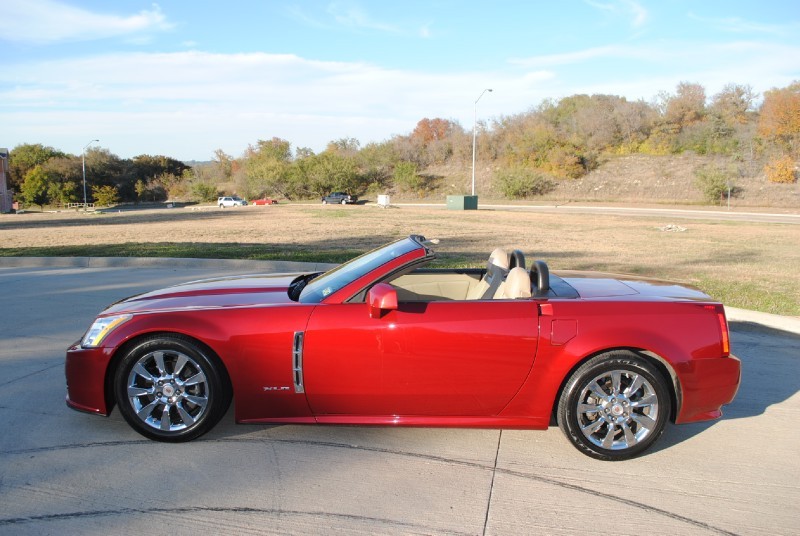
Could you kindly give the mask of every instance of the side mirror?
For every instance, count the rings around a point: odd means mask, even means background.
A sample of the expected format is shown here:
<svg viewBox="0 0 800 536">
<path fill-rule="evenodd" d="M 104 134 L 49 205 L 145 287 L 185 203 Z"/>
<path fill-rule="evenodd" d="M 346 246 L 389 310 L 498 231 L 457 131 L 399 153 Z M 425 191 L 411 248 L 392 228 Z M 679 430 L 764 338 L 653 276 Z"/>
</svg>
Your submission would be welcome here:
<svg viewBox="0 0 800 536">
<path fill-rule="evenodd" d="M 384 312 L 398 309 L 398 302 L 396 290 L 388 284 L 384 283 L 379 283 L 371 288 L 367 295 L 367 301 L 370 318 L 380 318 Z"/>
</svg>

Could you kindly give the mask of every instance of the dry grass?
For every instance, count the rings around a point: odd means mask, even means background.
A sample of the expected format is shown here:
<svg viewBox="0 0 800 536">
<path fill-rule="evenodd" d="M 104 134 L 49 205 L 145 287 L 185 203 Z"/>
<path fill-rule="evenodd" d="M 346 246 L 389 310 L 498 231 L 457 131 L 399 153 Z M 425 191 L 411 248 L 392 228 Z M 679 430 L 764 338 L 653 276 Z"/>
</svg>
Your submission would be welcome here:
<svg viewBox="0 0 800 536">
<path fill-rule="evenodd" d="M 592 269 L 640 274 L 695 283 L 725 304 L 781 314 L 800 315 L 800 231 L 793 225 L 701 221 L 680 221 L 685 232 L 665 232 L 659 229 L 672 222 L 667 219 L 573 214 L 565 215 L 486 210 L 461 212 L 421 207 L 403 207 L 383 210 L 373 206 L 280 205 L 269 207 L 193 210 L 187 209 L 157 210 L 89 215 L 70 213 L 9 215 L 0 217 L 3 248 L 50 247 L 73 245 L 177 242 L 196 244 L 202 257 L 203 244 L 237 243 L 245 245 L 265 244 L 280 251 L 329 252 L 333 250 L 363 251 L 412 233 L 442 240 L 436 249 L 444 265 L 481 265 L 494 247 L 520 248 L 529 259 L 544 259 L 555 269 Z"/>
</svg>

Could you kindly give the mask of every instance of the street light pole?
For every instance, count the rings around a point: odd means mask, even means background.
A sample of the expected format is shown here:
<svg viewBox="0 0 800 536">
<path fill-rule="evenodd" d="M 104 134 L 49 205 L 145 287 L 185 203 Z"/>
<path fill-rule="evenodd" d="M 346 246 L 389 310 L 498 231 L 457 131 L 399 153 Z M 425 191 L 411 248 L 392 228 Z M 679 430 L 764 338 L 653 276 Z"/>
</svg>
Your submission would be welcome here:
<svg viewBox="0 0 800 536">
<path fill-rule="evenodd" d="M 99 139 L 93 139 L 84 146 L 82 152 L 82 163 L 83 185 L 83 189 L 84 211 L 88 210 L 87 209 L 87 198 L 86 179 L 85 156 L 85 152 L 89 145 L 95 142 L 99 142 Z"/>
<path fill-rule="evenodd" d="M 488 88 L 483 90 L 483 91 L 475 101 L 474 104 L 474 112 L 473 135 L 472 160 L 472 196 L 476 195 L 475 194 L 475 174 L 476 152 L 476 139 L 477 117 L 477 103 L 486 92 L 492 92 L 493 90 Z"/>
</svg>

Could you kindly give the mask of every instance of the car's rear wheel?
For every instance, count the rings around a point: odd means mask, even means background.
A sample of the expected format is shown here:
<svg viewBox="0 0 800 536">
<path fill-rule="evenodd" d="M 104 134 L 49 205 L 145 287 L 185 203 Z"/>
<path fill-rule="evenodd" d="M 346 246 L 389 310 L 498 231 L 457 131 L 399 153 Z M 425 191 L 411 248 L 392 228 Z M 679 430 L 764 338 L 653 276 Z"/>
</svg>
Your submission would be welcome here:
<svg viewBox="0 0 800 536">
<path fill-rule="evenodd" d="M 229 406 L 231 397 L 226 375 L 215 357 L 189 338 L 176 335 L 151 337 L 141 341 L 128 350 L 116 370 L 114 379 L 115 397 L 124 418 L 138 433 L 155 440 L 171 442 L 189 441 L 209 431 L 222 417 Z"/>
<path fill-rule="evenodd" d="M 596 356 L 585 363 L 574 372 L 567 383 L 558 404 L 557 419 L 562 431 L 577 449 L 594 458 L 610 461 L 625 460 L 641 454 L 655 442 L 664 430 L 670 409 L 669 389 L 661 373 L 650 363 L 630 351 L 613 351 Z"/>
</svg>

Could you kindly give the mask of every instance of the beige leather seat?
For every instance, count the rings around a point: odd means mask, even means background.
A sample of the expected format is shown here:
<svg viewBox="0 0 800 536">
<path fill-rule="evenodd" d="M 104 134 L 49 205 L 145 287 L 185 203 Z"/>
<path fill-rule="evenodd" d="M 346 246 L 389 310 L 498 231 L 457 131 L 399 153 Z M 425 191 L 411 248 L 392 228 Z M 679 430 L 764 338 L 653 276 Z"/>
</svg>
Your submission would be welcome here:
<svg viewBox="0 0 800 536">
<path fill-rule="evenodd" d="M 528 298 L 532 296 L 531 282 L 529 273 L 523 267 L 515 267 L 509 271 L 498 297 L 509 299 Z"/>
<path fill-rule="evenodd" d="M 467 300 L 486 299 L 492 299 L 503 281 L 509 269 L 509 256 L 507 252 L 500 248 L 496 248 L 491 254 L 488 260 L 486 273 L 477 285 L 470 290 L 467 296 Z"/>
</svg>

